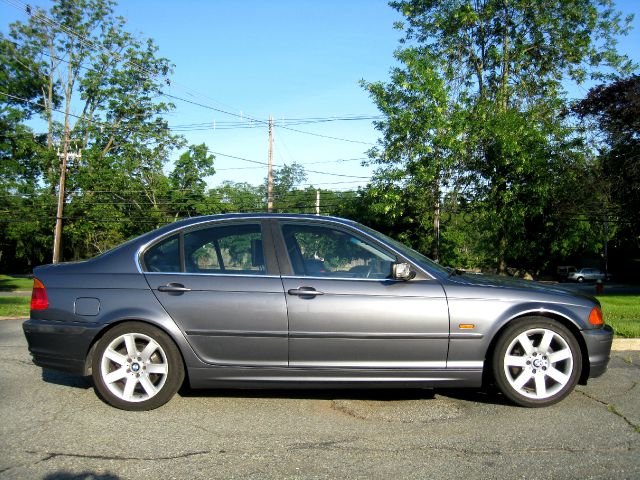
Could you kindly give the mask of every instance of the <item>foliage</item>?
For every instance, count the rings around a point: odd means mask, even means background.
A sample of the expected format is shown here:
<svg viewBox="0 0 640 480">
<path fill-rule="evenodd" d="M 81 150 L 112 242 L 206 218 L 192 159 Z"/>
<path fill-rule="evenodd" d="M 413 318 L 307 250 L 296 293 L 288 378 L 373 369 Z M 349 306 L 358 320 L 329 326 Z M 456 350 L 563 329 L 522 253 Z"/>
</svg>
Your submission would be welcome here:
<svg viewBox="0 0 640 480">
<path fill-rule="evenodd" d="M 459 190 L 464 167 L 458 154 L 460 145 L 459 137 L 462 131 L 459 107 L 452 99 L 451 90 L 440 73 L 437 60 L 425 49 L 407 48 L 396 53 L 396 57 L 403 67 L 393 68 L 390 82 L 363 83 L 386 119 L 375 123 L 376 128 L 383 133 L 383 140 L 368 153 L 372 160 L 382 166 L 377 170 L 377 180 L 372 187 L 372 197 L 385 199 L 374 204 L 381 213 L 397 221 L 407 218 L 414 239 L 410 242 L 424 251 L 430 251 L 434 259 L 439 260 L 441 199 L 444 189 Z"/>
<path fill-rule="evenodd" d="M 9 38 L 0 37 L 0 51 L 16 69 L 3 69 L 0 78 L 3 91 L 19 92 L 18 98 L 3 99 L 0 155 L 9 160 L 2 163 L 2 208 L 7 214 L 1 225 L 0 262 L 15 263 L 41 263 L 47 260 L 55 218 L 56 190 L 60 173 L 59 151 L 81 152 L 81 157 L 69 157 L 65 195 L 63 250 L 65 259 L 83 258 L 104 250 L 133 235 L 165 222 L 168 214 L 160 205 L 167 202 L 169 183 L 162 170 L 173 150 L 183 146 L 183 139 L 171 134 L 162 116 L 174 107 L 160 100 L 164 78 L 171 70 L 168 60 L 156 56 L 157 48 L 151 40 L 139 39 L 126 32 L 124 19 L 114 16 L 112 0 L 57 0 L 49 11 L 34 8 L 27 22 L 16 22 L 10 26 Z M 47 133 L 34 136 L 21 122 L 34 115 L 40 115 L 47 125 Z M 8 252 L 15 253 L 15 258 L 7 259 Z M 72 116 L 71 110 L 81 113 Z"/>
<path fill-rule="evenodd" d="M 372 193 L 375 210 L 392 215 L 392 229 L 400 230 L 414 247 L 436 253 L 441 243 L 444 263 L 469 260 L 454 254 L 469 238 L 454 226 L 441 224 L 439 216 L 471 215 L 476 244 L 483 252 L 478 259 L 504 272 L 508 264 L 530 269 L 543 267 L 551 260 L 549 253 L 574 253 L 579 242 L 593 252 L 597 247 L 594 234 L 576 223 L 576 214 L 568 208 L 583 197 L 571 201 L 558 215 L 556 209 L 567 200 L 567 192 L 579 195 L 585 191 L 579 183 L 591 170 L 589 150 L 569 121 L 563 83 L 567 78 L 580 83 L 588 78 L 606 78 L 605 71 L 624 72 L 632 68 L 631 62 L 615 50 L 615 38 L 628 30 L 632 18 L 621 19 L 609 0 L 546 1 L 514 0 L 458 1 L 410 0 L 390 2 L 405 18 L 399 26 L 405 33 L 389 83 L 364 84 L 386 119 L 376 125 L 384 134 L 379 146 L 370 152 L 371 161 L 382 166 Z M 556 232 L 562 231 L 579 240 L 568 249 Z"/>
<path fill-rule="evenodd" d="M 604 198 L 606 208 L 605 212 L 612 224 L 612 238 L 628 259 L 640 258 L 640 84 L 640 76 L 634 75 L 627 78 L 617 80 L 607 85 L 600 85 L 590 90 L 586 98 L 576 104 L 573 109 L 582 117 L 592 118 L 597 122 L 597 126 L 604 134 L 604 141 L 601 145 L 598 167 L 599 180 L 607 194 Z"/>
<path fill-rule="evenodd" d="M 207 146 L 203 143 L 199 145 L 192 145 L 187 152 L 183 153 L 175 163 L 174 168 L 169 177 L 169 183 L 176 218 L 197 215 L 205 209 L 205 198 L 206 182 L 203 178 L 215 174 L 214 163 L 214 156 L 209 154 Z"/>
<path fill-rule="evenodd" d="M 637 248 L 640 203 L 638 199 L 638 76 L 596 87 L 574 111 L 597 121 L 605 136 L 597 157 L 571 116 L 563 86 L 567 78 L 577 82 L 592 78 L 607 80 L 634 67 L 615 50 L 615 38 L 628 30 L 631 18 L 624 19 L 613 9 L 611 0 L 509 0 L 405 0 L 390 3 L 404 16 L 404 35 L 388 82 L 361 83 L 384 116 L 375 126 L 381 134 L 380 143 L 369 152 L 370 162 L 378 167 L 371 184 L 354 192 L 320 190 L 308 184 L 305 169 L 296 163 L 273 170 L 274 212 L 315 213 L 318 193 L 321 213 L 357 219 L 447 264 L 470 268 L 493 268 L 504 271 L 508 265 L 536 273 L 563 259 L 603 252 L 605 240 Z M 207 178 L 215 174 L 214 159 L 206 145 L 187 145 L 184 139 L 171 133 L 165 118 L 174 108 L 163 93 L 173 66 L 168 59 L 159 57 L 155 42 L 127 33 L 125 20 L 114 14 L 114 0 L 55 0 L 49 10 L 33 8 L 27 21 L 12 24 L 7 35 L 0 34 L 0 130 L 0 270 L 25 271 L 50 260 L 62 151 L 82 154 L 69 157 L 66 174 L 63 242 L 63 260 L 88 258 L 134 236 L 181 217 L 215 213 L 267 211 L 267 185 L 228 182 L 207 190 Z M 25 123 L 40 117 L 47 131 L 33 132 Z"/>
</svg>

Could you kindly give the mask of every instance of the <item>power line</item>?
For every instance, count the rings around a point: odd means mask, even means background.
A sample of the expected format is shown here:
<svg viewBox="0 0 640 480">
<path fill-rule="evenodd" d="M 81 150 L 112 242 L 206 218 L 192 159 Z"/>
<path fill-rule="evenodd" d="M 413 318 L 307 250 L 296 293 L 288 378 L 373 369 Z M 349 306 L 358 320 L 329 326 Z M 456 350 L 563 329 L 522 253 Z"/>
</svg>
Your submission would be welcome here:
<svg viewBox="0 0 640 480">
<path fill-rule="evenodd" d="M 160 72 L 153 71 L 131 61 L 124 61 L 124 57 L 120 53 L 110 50 L 104 46 L 93 42 L 82 35 L 67 29 L 51 18 L 46 15 L 42 9 L 37 8 L 33 14 L 29 5 L 19 0 L 3 0 L 8 4 L 20 10 L 24 10 L 29 16 L 35 16 L 40 18 L 47 24 L 57 30 L 66 33 L 69 37 L 73 37 L 79 40 L 81 44 L 94 51 L 98 49 L 107 54 L 111 57 L 115 57 L 118 61 L 123 61 L 124 65 L 129 65 L 140 72 L 145 73 L 153 77 L 158 76 Z M 183 86 L 187 94 L 194 96 L 190 91 L 197 93 L 197 94 L 217 103 L 221 103 L 212 99 L 206 95 L 200 93 L 186 86 Z M 171 81 L 165 76 L 165 83 L 171 85 Z M 182 86 L 177 81 L 172 84 L 176 86 Z M 56 59 L 64 62 L 71 63 L 63 59 Z"/>
<path fill-rule="evenodd" d="M 246 119 L 268 127 L 268 121 L 259 119 L 246 115 L 235 113 L 164 92 L 158 91 L 158 95 L 187 103 L 241 119 Z M 79 39 L 83 43 L 89 46 L 92 50 L 99 49 L 117 58 L 122 61 L 123 57 L 119 53 L 114 52 L 99 44 L 95 44 L 81 35 L 77 34 L 66 29 L 50 18 L 38 10 L 36 14 L 59 30 Z M 294 125 L 306 123 L 315 123 L 333 121 L 374 120 L 381 118 L 378 116 L 354 115 L 356 116 L 330 117 L 315 117 L 295 119 Z M 375 145 L 374 143 L 321 134 L 295 129 L 289 126 L 280 124 L 280 128 L 286 129 L 298 133 L 339 141 L 369 145 Z M 123 63 L 129 65 L 135 69 L 152 76 L 156 76 L 159 74 L 129 61 Z M 208 126 L 192 128 L 194 130 L 206 130 L 215 129 L 212 124 L 202 124 Z M 183 126 L 177 126 L 175 131 L 190 131 L 190 129 Z M 238 125 L 236 121 L 236 124 L 228 128 L 248 128 L 242 125 Z M 56 57 L 52 57 L 56 60 L 70 64 L 69 61 Z M 80 66 L 88 71 L 93 71 L 89 67 Z M 11 1 L 20 1 L 18 0 L 4 0 L 11 5 Z M 59 113 L 65 113 L 55 109 L 50 109 Z M 75 118 L 83 118 L 77 115 L 71 115 Z M 96 121 L 97 125 L 105 122 Z M 18 45 L 17 43 L 12 41 L 11 44 Z M 38 75 L 43 75 L 40 71 Z M 220 129 L 226 129 L 224 126 Z M 27 4 L 23 4 L 26 8 Z"/>
<path fill-rule="evenodd" d="M 212 154 L 235 159 L 247 162 L 261 165 L 268 166 L 268 162 L 263 162 L 233 155 L 227 154 L 220 152 L 211 151 Z M 332 176 L 347 178 L 370 179 L 370 177 L 363 176 L 359 176 L 340 174 L 330 172 L 326 172 L 314 170 L 305 169 L 306 172 Z"/>
<path fill-rule="evenodd" d="M 162 93 L 163 96 L 181 101 L 214 111 L 239 118 L 246 118 L 264 125 L 268 127 L 268 121 L 258 119 L 238 114 L 217 108 L 198 102 L 186 99 L 173 95 L 165 93 Z M 278 128 L 281 128 L 303 134 L 334 140 L 367 145 L 375 145 L 374 143 L 355 140 L 321 134 L 299 130 L 286 126 L 281 126 Z"/>
<path fill-rule="evenodd" d="M 252 128 L 263 127 L 262 122 L 255 122 L 252 118 L 247 121 L 221 121 L 205 122 L 186 124 L 170 125 L 171 129 L 177 131 L 191 131 L 216 130 L 233 129 Z M 330 117 L 318 117 L 298 118 L 274 120 L 274 126 L 277 127 L 323 123 L 348 121 L 377 120 L 383 117 L 379 116 L 355 115 L 356 116 Z"/>
</svg>

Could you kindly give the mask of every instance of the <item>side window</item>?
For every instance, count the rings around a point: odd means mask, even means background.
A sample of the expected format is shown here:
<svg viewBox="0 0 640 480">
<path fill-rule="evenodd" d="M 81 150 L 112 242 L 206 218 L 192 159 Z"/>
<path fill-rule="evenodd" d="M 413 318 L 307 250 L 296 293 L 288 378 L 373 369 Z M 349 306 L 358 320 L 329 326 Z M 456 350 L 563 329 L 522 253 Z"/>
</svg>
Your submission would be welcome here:
<svg viewBox="0 0 640 480">
<path fill-rule="evenodd" d="M 179 235 L 174 235 L 158 243 L 152 247 L 145 253 L 143 258 L 146 271 L 155 272 L 181 272 L 180 262 Z"/>
<path fill-rule="evenodd" d="M 329 227 L 300 224 L 286 224 L 281 227 L 295 275 L 300 276 L 310 276 L 334 278 L 361 278 L 382 279 L 390 277 L 391 266 L 394 262 L 395 258 L 367 241 L 343 231 Z"/>
<path fill-rule="evenodd" d="M 185 265 L 185 271 L 192 273 L 262 274 L 266 274 L 260 225 L 256 224 L 242 224 L 211 227 L 184 233 Z"/>
</svg>

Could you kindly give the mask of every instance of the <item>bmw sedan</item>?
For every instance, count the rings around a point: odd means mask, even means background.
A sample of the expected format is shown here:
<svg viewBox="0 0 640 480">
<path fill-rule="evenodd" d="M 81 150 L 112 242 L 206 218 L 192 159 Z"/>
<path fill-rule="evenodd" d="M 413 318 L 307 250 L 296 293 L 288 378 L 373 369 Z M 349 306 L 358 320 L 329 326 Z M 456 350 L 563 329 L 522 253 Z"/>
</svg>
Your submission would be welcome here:
<svg viewBox="0 0 640 480">
<path fill-rule="evenodd" d="M 493 384 L 513 403 L 529 407 L 549 406 L 567 396 L 577 383 L 605 373 L 610 353 L 613 330 L 604 324 L 598 300 L 531 282 L 461 273 L 441 266 L 404 245 L 356 222 L 332 217 L 269 214 L 231 215 L 192 218 L 174 223 L 134 239 L 95 258 L 81 262 L 36 267 L 30 318 L 22 325 L 36 366 L 92 376 L 97 394 L 114 407 L 129 410 L 150 410 L 168 402 L 185 381 L 191 388 L 442 387 L 481 387 L 484 382 Z"/>
</svg>

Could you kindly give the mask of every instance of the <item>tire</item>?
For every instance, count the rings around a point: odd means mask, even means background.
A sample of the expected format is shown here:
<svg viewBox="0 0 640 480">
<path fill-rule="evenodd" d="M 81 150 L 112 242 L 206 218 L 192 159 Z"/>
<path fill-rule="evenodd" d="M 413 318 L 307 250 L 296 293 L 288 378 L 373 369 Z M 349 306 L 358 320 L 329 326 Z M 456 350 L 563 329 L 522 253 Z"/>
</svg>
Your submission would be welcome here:
<svg viewBox="0 0 640 480">
<path fill-rule="evenodd" d="M 182 358 L 178 349 L 170 337 L 162 331 L 150 325 L 139 322 L 128 322 L 116 326 L 107 332 L 98 343 L 92 361 L 92 374 L 96 393 L 107 403 L 117 408 L 132 411 L 152 410 L 165 404 L 173 397 L 183 383 L 185 373 Z"/>
<path fill-rule="evenodd" d="M 581 276 L 577 278 L 577 282 L 579 283 L 583 283 L 584 282 L 584 278 Z"/>
<path fill-rule="evenodd" d="M 582 357 L 579 345 L 573 334 L 565 327 L 556 321 L 542 317 L 527 317 L 516 321 L 504 331 L 496 344 L 492 360 L 492 370 L 496 384 L 501 392 L 515 404 L 526 407 L 544 407 L 558 402 L 571 393 L 579 378 L 582 368 Z"/>
</svg>

